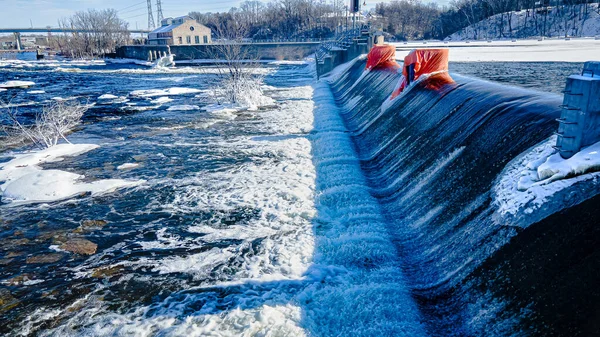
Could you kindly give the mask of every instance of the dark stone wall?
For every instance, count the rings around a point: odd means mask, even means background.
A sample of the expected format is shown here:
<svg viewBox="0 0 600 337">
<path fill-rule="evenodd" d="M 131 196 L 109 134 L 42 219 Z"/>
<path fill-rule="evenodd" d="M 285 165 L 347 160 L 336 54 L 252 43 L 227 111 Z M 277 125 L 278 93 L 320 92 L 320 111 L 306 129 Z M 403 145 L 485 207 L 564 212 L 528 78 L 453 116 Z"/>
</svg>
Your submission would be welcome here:
<svg viewBox="0 0 600 337">
<path fill-rule="evenodd" d="M 274 60 L 290 60 L 288 61 L 301 60 L 315 52 L 319 44 L 318 42 L 298 42 L 290 43 L 283 42 L 279 43 L 266 43 L 240 44 L 249 59 Z M 176 61 L 207 59 L 213 59 L 221 57 L 218 44 L 210 44 L 206 45 L 197 45 L 171 46 L 171 51 L 175 56 Z M 154 51 L 167 52 L 167 46 L 133 45 L 131 46 L 123 46 L 117 49 L 117 57 L 122 58 L 128 58 L 144 60 L 148 60 L 149 51 Z"/>
</svg>

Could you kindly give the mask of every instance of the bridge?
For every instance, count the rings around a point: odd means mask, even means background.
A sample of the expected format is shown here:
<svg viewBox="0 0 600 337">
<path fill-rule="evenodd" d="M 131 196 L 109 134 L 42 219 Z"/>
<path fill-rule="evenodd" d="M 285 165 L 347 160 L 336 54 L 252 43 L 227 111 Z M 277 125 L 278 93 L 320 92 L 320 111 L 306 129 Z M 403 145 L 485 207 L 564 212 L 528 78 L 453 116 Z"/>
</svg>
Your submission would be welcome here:
<svg viewBox="0 0 600 337">
<path fill-rule="evenodd" d="M 68 28 L 56 28 L 48 27 L 38 28 L 33 27 L 29 28 L 0 28 L 0 33 L 14 33 L 15 40 L 17 47 L 17 51 L 22 49 L 21 37 L 21 33 L 45 33 L 49 34 L 54 33 L 90 33 L 97 32 L 97 30 L 91 30 Z M 147 34 L 151 31 L 147 30 L 137 29 L 133 29 L 131 30 L 127 30 L 131 33 Z"/>
<path fill-rule="evenodd" d="M 60 28 L 44 27 L 42 28 L 0 28 L 0 33 L 86 33 L 95 32 L 98 30 L 87 30 L 68 28 Z M 129 33 L 135 33 L 146 34 L 150 32 L 149 30 L 135 29 L 131 30 L 130 28 Z"/>
</svg>

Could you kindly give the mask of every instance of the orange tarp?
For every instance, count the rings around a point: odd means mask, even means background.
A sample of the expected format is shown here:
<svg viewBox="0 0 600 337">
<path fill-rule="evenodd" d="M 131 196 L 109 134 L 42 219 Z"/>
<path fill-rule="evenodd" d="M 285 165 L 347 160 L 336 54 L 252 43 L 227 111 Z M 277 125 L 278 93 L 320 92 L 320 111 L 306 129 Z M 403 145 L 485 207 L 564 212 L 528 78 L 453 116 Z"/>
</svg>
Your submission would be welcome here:
<svg viewBox="0 0 600 337">
<path fill-rule="evenodd" d="M 367 59 L 366 70 L 381 69 L 395 69 L 399 68 L 399 66 L 395 59 L 395 47 L 390 45 L 374 45 L 368 54 Z"/>
<path fill-rule="evenodd" d="M 414 75 L 413 82 L 417 80 L 421 75 L 437 72 L 448 71 L 448 49 L 420 49 L 416 50 L 412 50 L 404 59 L 403 75 L 400 79 L 401 83 L 392 94 L 392 99 L 399 95 L 404 90 L 408 84 L 408 66 L 414 65 Z M 452 83 L 453 81 L 447 73 L 445 75 L 437 79 L 434 89 L 436 89 L 447 83 Z"/>
</svg>

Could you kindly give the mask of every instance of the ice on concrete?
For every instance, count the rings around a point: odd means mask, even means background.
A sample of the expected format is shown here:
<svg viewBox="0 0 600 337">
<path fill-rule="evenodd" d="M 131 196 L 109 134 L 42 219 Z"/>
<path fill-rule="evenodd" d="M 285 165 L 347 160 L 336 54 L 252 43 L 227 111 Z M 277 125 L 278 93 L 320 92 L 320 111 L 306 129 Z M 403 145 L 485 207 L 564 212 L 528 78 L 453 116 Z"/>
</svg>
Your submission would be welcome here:
<svg viewBox="0 0 600 337">
<path fill-rule="evenodd" d="M 545 141 L 525 152 L 508 164 L 493 188 L 493 199 L 498 208 L 498 212 L 502 215 L 516 215 L 521 212 L 531 214 L 549 200 L 555 194 L 579 182 L 599 178 L 600 173 L 595 171 L 600 170 L 600 142 L 582 150 L 570 159 L 562 159 L 553 147 L 556 143 L 556 136 L 552 136 Z"/>
<path fill-rule="evenodd" d="M 547 158 L 547 160 L 537 168 L 538 177 L 542 180 L 534 184 L 542 185 L 550 183 L 557 180 L 600 170 L 600 142 L 584 148 L 570 158 L 566 159 L 562 158 L 559 153 L 556 153 Z"/>
<path fill-rule="evenodd" d="M 60 161 L 67 156 L 75 156 L 99 148 L 93 144 L 60 144 L 43 150 L 14 155 L 15 158 L 5 163 L 0 164 L 0 189 L 3 202 L 43 202 L 60 200 L 88 192 L 94 195 L 110 192 L 120 188 L 136 186 L 144 181 L 130 181 L 118 179 L 108 179 L 91 182 L 82 182 L 83 175 L 68 172 L 60 170 L 44 170 L 39 166 L 44 163 Z"/>
<path fill-rule="evenodd" d="M 4 89 L 21 88 L 28 88 L 35 85 L 35 82 L 27 81 L 14 80 L 12 81 L 8 81 L 1 83 L 0 84 L 0 88 Z"/>
</svg>

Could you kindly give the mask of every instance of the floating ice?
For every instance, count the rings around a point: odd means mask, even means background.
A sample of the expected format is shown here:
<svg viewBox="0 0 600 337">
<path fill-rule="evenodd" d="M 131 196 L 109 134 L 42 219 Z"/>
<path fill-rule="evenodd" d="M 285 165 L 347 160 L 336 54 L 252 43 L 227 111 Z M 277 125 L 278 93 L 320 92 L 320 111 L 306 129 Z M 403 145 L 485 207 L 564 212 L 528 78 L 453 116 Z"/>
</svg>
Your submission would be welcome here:
<svg viewBox="0 0 600 337">
<path fill-rule="evenodd" d="M 166 110 L 171 111 L 185 111 L 196 110 L 200 110 L 200 107 L 196 105 L 175 105 L 170 107 Z"/>
<path fill-rule="evenodd" d="M 42 150 L 16 155 L 14 159 L 6 163 L 0 164 L 0 179 L 3 183 L 0 187 L 3 202 L 38 202 L 60 200 L 68 198 L 82 193 L 89 192 L 93 195 L 109 192 L 119 188 L 136 186 L 144 181 L 129 181 L 118 179 L 108 179 L 85 183 L 80 181 L 85 176 L 59 170 L 43 170 L 39 165 L 44 163 L 60 161 L 64 156 L 75 156 L 96 149 L 98 145 L 88 144 L 61 144 Z"/>
<path fill-rule="evenodd" d="M 167 103 L 172 101 L 174 100 L 166 96 L 162 96 L 164 97 L 160 97 L 151 101 L 152 104 L 162 104 Z"/>
<path fill-rule="evenodd" d="M 104 94 L 98 97 L 99 100 L 104 100 L 115 99 L 119 97 L 111 94 Z"/>
<path fill-rule="evenodd" d="M 137 163 L 125 163 L 116 167 L 118 168 L 116 169 L 120 170 L 131 169 L 139 166 L 139 164 Z"/>
<path fill-rule="evenodd" d="M 12 81 L 8 81 L 1 83 L 0 84 L 0 88 L 6 89 L 19 88 L 28 88 L 35 85 L 35 82 L 27 81 L 14 80 Z"/>
<path fill-rule="evenodd" d="M 143 97 L 153 97 L 157 96 L 176 95 L 182 95 L 187 94 L 198 93 L 203 90 L 192 88 L 172 87 L 174 88 L 162 89 L 158 89 L 136 90 L 131 92 L 130 95 L 134 96 Z"/>
</svg>

